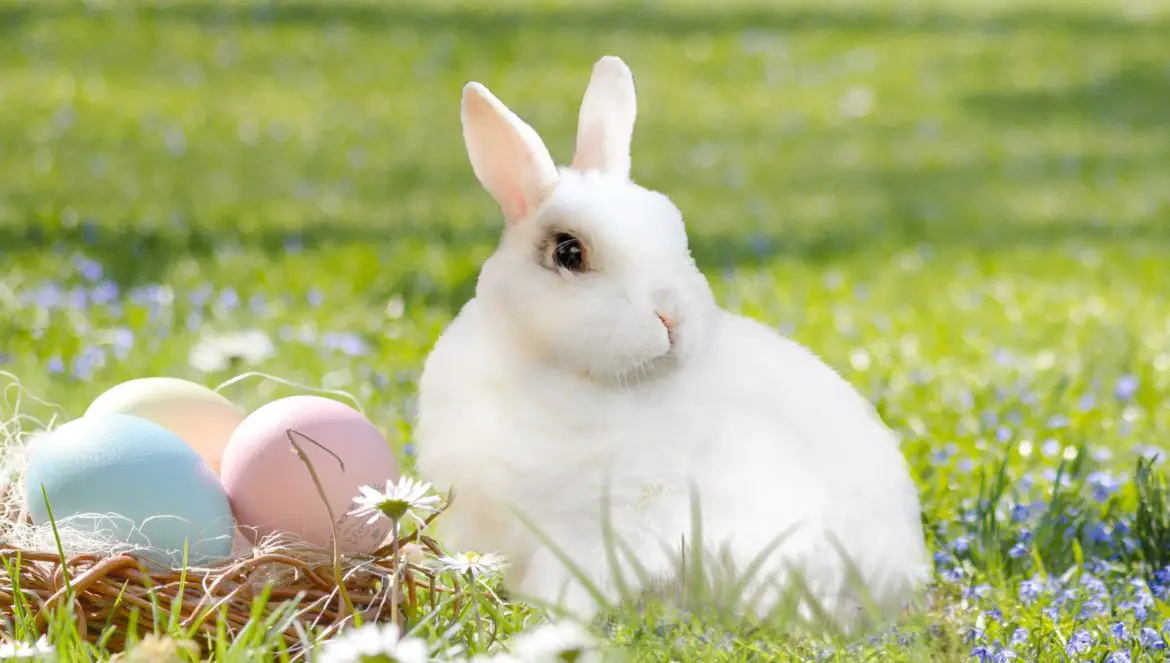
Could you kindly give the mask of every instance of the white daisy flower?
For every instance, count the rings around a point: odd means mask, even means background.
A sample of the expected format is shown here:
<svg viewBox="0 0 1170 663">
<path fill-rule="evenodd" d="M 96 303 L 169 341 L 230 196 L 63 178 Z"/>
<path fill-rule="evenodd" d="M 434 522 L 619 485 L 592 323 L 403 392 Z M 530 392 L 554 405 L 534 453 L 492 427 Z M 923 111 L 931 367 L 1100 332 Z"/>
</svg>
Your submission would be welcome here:
<svg viewBox="0 0 1170 663">
<path fill-rule="evenodd" d="M 367 517 L 367 524 L 372 524 L 382 517 L 388 517 L 396 524 L 409 515 L 421 526 L 422 522 L 421 514 L 434 512 L 439 507 L 440 496 L 428 494 L 433 489 L 429 482 L 418 481 L 406 476 L 399 479 L 398 483 L 387 481 L 385 489 L 380 491 L 370 486 L 361 486 L 359 490 L 361 494 L 352 501 L 355 506 L 348 514 L 359 517 Z"/>
<path fill-rule="evenodd" d="M 562 661 L 574 661 L 578 663 L 595 659 L 597 642 L 589 632 L 579 623 L 571 621 L 547 622 L 529 631 L 525 631 L 514 638 L 510 647 L 512 654 L 520 660 L 532 663 Z"/>
<path fill-rule="evenodd" d="M 249 330 L 225 334 L 210 334 L 201 338 L 189 353 L 188 361 L 191 366 L 204 373 L 216 373 L 227 369 L 236 364 L 253 365 L 259 364 L 273 357 L 276 353 L 275 345 L 269 335 L 261 330 Z"/>
<path fill-rule="evenodd" d="M 55 649 L 48 641 L 46 636 L 42 635 L 35 643 L 31 643 L 20 641 L 0 641 L 0 661 L 38 661 L 55 660 Z"/>
<path fill-rule="evenodd" d="M 452 555 L 444 555 L 438 560 L 439 570 L 453 571 L 465 575 L 469 574 L 477 577 L 496 573 L 504 568 L 507 564 L 506 558 L 496 553 L 481 554 L 474 552 L 465 552 Z"/>
<path fill-rule="evenodd" d="M 355 629 L 350 629 L 325 642 L 314 659 L 315 663 L 425 663 L 430 660 L 427 645 L 423 640 L 415 637 L 401 638 L 397 625 L 371 623 Z"/>
</svg>

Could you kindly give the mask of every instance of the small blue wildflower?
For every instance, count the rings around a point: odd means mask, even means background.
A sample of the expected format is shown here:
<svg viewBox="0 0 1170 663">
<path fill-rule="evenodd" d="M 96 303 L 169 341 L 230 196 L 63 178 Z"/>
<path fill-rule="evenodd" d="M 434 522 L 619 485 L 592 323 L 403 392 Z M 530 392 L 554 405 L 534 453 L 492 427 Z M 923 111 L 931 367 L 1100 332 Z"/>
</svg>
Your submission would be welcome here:
<svg viewBox="0 0 1170 663">
<path fill-rule="evenodd" d="M 1027 520 L 1030 514 L 1030 505 L 1019 503 L 1012 506 L 1011 511 L 1011 518 L 1013 521 L 1018 523 Z"/>
<path fill-rule="evenodd" d="M 984 645 L 977 645 L 971 649 L 970 658 L 982 663 L 992 663 L 992 659 L 994 652 L 990 646 Z"/>
<path fill-rule="evenodd" d="M 1098 576 L 1107 575 L 1112 571 L 1109 563 L 1107 560 L 1099 558 L 1092 558 L 1086 562 L 1085 566 L 1089 573 Z"/>
<path fill-rule="evenodd" d="M 95 305 L 101 306 L 110 304 L 120 296 L 120 289 L 115 282 L 107 280 L 103 280 L 96 285 L 90 292 L 90 298 Z"/>
<path fill-rule="evenodd" d="M 1051 457 L 1057 455 L 1061 450 L 1061 443 L 1055 439 L 1048 439 L 1042 444 L 1041 449 L 1042 454 L 1047 457 Z"/>
<path fill-rule="evenodd" d="M 324 302 L 325 296 L 318 288 L 314 288 L 309 291 L 307 298 L 311 307 L 316 308 L 320 306 Z"/>
<path fill-rule="evenodd" d="M 1147 609 L 1155 604 L 1155 597 L 1148 589 L 1143 588 L 1135 590 L 1133 600 L 1128 603 L 1135 615 L 1139 620 L 1144 621 Z"/>
<path fill-rule="evenodd" d="M 973 459 L 969 458 L 961 458 L 956 465 L 956 469 L 962 472 L 966 473 L 970 473 L 974 468 L 975 464 Z"/>
<path fill-rule="evenodd" d="M 1154 572 L 1154 579 L 1157 584 L 1165 586 L 1166 585 L 1170 585 L 1170 566 L 1168 566 L 1163 568 L 1159 569 Z"/>
<path fill-rule="evenodd" d="M 1112 652 L 1104 658 L 1102 663 L 1131 663 L 1131 658 L 1128 652 L 1121 651 Z"/>
<path fill-rule="evenodd" d="M 964 591 L 964 596 L 968 598 L 972 598 L 982 599 L 987 597 L 991 591 L 991 587 L 987 584 L 979 584 Z"/>
<path fill-rule="evenodd" d="M 1131 375 L 1127 375 L 1120 378 L 1116 384 L 1114 390 L 1114 394 L 1117 399 L 1124 402 L 1131 400 L 1136 393 L 1140 384 L 1138 377 Z"/>
<path fill-rule="evenodd" d="M 135 336 L 133 330 L 123 327 L 113 329 L 110 335 L 110 340 L 115 356 L 120 359 L 124 359 L 129 355 L 129 351 L 133 348 L 135 341 Z"/>
<path fill-rule="evenodd" d="M 1075 601 L 1077 598 L 1077 593 L 1075 589 L 1069 588 L 1060 588 L 1055 591 L 1054 602 L 1058 606 L 1066 603 Z"/>
<path fill-rule="evenodd" d="M 1160 650 L 1165 648 L 1165 642 L 1155 629 L 1148 627 L 1143 627 L 1139 633 L 1139 642 L 1143 648 L 1150 648 Z"/>
<path fill-rule="evenodd" d="M 1034 579 L 1022 580 L 1018 589 L 1019 598 L 1027 605 L 1033 603 L 1040 595 L 1043 590 L 1041 583 Z"/>
<path fill-rule="evenodd" d="M 1082 629 L 1073 633 L 1070 637 L 1066 647 L 1066 654 L 1070 656 L 1086 652 L 1093 646 L 1093 642 L 1091 634 L 1087 631 Z"/>
<path fill-rule="evenodd" d="M 60 355 L 55 354 L 48 360 L 47 369 L 50 374 L 60 374 L 64 372 L 64 363 Z"/>
<path fill-rule="evenodd" d="M 1034 487 L 1035 479 L 1031 472 L 1027 472 L 1017 479 L 1016 483 L 1019 491 L 1022 493 L 1027 493 Z M 1039 510 L 1043 509 L 1034 509 Z"/>
<path fill-rule="evenodd" d="M 240 299 L 235 289 L 229 286 L 220 292 L 219 301 L 220 305 L 229 310 L 235 309 L 239 305 Z"/>
<path fill-rule="evenodd" d="M 1150 445 L 1138 445 L 1134 447 L 1133 452 L 1139 457 L 1150 460 L 1159 464 L 1165 457 L 1165 452 L 1157 447 Z"/>
<path fill-rule="evenodd" d="M 1096 398 L 1091 394 L 1085 394 L 1078 400 L 1078 408 L 1083 412 L 1087 412 L 1094 409 L 1096 406 Z"/>
<path fill-rule="evenodd" d="M 1119 489 L 1120 485 L 1118 481 L 1111 473 L 1104 471 L 1094 471 L 1086 479 L 1091 489 L 1092 493 L 1094 499 L 1100 502 L 1104 502 Z"/>
<path fill-rule="evenodd" d="M 993 607 L 987 611 L 987 619 L 996 622 L 1002 621 L 1004 616 L 1001 610 Z"/>
<path fill-rule="evenodd" d="M 977 627 L 972 626 L 967 632 L 964 637 L 964 640 L 968 642 L 975 642 L 982 641 L 985 637 L 985 631 Z"/>
<path fill-rule="evenodd" d="M 952 557 L 944 550 L 938 550 L 934 555 L 934 561 L 936 565 L 940 566 L 949 565 L 952 561 Z"/>
<path fill-rule="evenodd" d="M 1043 609 L 1042 613 L 1051 620 L 1055 622 L 1059 619 L 1060 613 L 1059 609 L 1054 606 L 1050 606 Z"/>
<path fill-rule="evenodd" d="M 1109 631 L 1114 640 L 1123 642 L 1129 640 L 1130 634 L 1127 626 L 1124 622 L 1115 622 L 1109 627 Z"/>
<path fill-rule="evenodd" d="M 1067 416 L 1061 415 L 1056 415 L 1049 418 L 1048 423 L 1048 427 L 1051 429 L 1058 429 L 1068 427 L 1070 424 L 1070 420 Z"/>
<path fill-rule="evenodd" d="M 1086 593 L 1090 596 L 1097 598 L 1108 597 L 1108 589 L 1104 581 L 1090 574 L 1086 574 L 1081 577 L 1081 584 L 1085 589 Z"/>
<path fill-rule="evenodd" d="M 996 432 L 996 437 L 997 441 L 1001 443 L 1005 443 L 1013 438 L 1013 432 L 1011 429 L 1004 426 L 1000 426 Z"/>
<path fill-rule="evenodd" d="M 969 550 L 970 541 L 968 537 L 964 536 L 959 536 L 952 542 L 952 548 L 955 554 L 961 555 Z"/>
<path fill-rule="evenodd" d="M 369 349 L 365 341 L 359 336 L 355 334 L 344 332 L 327 332 L 321 336 L 322 345 L 328 348 L 340 351 L 350 356 L 359 356 L 367 353 Z"/>
<path fill-rule="evenodd" d="M 73 377 L 79 380 L 86 381 L 92 378 L 96 370 L 106 366 L 106 355 L 103 349 L 99 347 L 86 347 L 73 359 L 72 366 Z"/>
<path fill-rule="evenodd" d="M 945 582 L 953 584 L 961 582 L 964 576 L 962 568 L 958 566 L 956 566 L 941 572 L 940 576 Z"/>
<path fill-rule="evenodd" d="M 200 307 L 206 304 L 209 300 L 215 289 L 209 283 L 204 283 L 193 289 L 188 295 L 188 299 L 193 306 Z"/>
<path fill-rule="evenodd" d="M 1009 557 L 1014 559 L 1018 559 L 1028 555 L 1028 547 L 1022 543 L 1017 543 L 1008 551 Z"/>
<path fill-rule="evenodd" d="M 993 663 L 1006 663 L 1018 657 L 1016 653 L 1008 649 L 999 649 L 994 655 L 992 659 Z"/>
<path fill-rule="evenodd" d="M 69 305 L 72 309 L 79 310 L 85 310 L 89 303 L 89 293 L 84 287 L 76 286 L 68 293 L 69 301 Z"/>
<path fill-rule="evenodd" d="M 1081 619 L 1089 619 L 1103 615 L 1107 612 L 1105 604 L 1099 599 L 1091 599 L 1083 603 L 1079 615 Z"/>
<path fill-rule="evenodd" d="M 1010 644 L 1017 646 L 1027 643 L 1029 640 L 1029 632 L 1023 627 L 1017 627 L 1013 632 L 1010 638 Z"/>
<path fill-rule="evenodd" d="M 98 262 L 83 256 L 79 256 L 75 258 L 74 263 L 78 270 L 78 272 L 85 280 L 93 282 L 101 279 L 103 275 L 103 266 Z"/>
<path fill-rule="evenodd" d="M 1089 540 L 1094 543 L 1108 543 L 1114 539 L 1110 530 L 1106 524 L 1099 522 L 1095 522 L 1086 529 L 1086 534 Z"/>
<path fill-rule="evenodd" d="M 268 312 L 268 306 L 267 302 L 263 296 L 258 294 L 252 296 L 249 300 L 249 308 L 255 314 L 263 316 Z"/>
<path fill-rule="evenodd" d="M 1050 467 L 1042 469 L 1041 475 L 1044 480 L 1050 482 L 1055 482 L 1057 478 L 1057 473 L 1056 468 Z M 1071 480 L 1067 472 L 1061 475 L 1059 486 L 1066 487 L 1070 485 Z"/>
<path fill-rule="evenodd" d="M 58 308 L 62 303 L 64 299 L 64 291 L 58 286 L 52 283 L 43 285 L 32 292 L 31 296 L 33 302 L 41 308 L 50 309 Z"/>
</svg>

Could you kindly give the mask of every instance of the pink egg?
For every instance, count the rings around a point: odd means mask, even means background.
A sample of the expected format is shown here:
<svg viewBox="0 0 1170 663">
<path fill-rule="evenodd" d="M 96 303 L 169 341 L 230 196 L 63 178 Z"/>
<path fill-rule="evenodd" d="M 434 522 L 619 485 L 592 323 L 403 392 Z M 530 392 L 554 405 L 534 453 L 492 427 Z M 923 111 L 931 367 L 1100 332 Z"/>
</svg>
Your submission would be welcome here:
<svg viewBox="0 0 1170 663">
<path fill-rule="evenodd" d="M 384 435 L 358 411 L 338 401 L 318 396 L 301 395 L 275 400 L 252 412 L 235 430 L 225 447 L 221 467 L 221 478 L 242 531 L 254 542 L 273 532 L 285 532 L 319 547 L 332 546 L 332 533 L 327 510 L 309 472 L 290 443 L 289 433 L 311 462 L 335 516 L 340 548 L 345 552 L 360 553 L 373 551 L 390 532 L 390 522 L 384 518 L 367 525 L 366 519 L 346 515 L 363 484 L 383 488 L 387 480 L 398 479 L 397 461 Z"/>
</svg>

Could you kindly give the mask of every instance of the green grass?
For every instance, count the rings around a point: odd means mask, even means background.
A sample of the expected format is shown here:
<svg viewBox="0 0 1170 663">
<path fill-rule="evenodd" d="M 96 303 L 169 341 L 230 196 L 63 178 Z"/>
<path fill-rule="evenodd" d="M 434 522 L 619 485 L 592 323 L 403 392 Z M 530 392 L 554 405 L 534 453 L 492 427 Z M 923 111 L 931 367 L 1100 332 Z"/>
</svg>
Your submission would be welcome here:
<svg viewBox="0 0 1170 663">
<path fill-rule="evenodd" d="M 470 172 L 459 129 L 458 93 L 466 80 L 481 80 L 542 133 L 558 161 L 569 160 L 579 100 L 593 62 L 605 52 L 623 56 L 635 72 L 641 109 L 633 147 L 634 179 L 671 195 L 687 217 L 694 253 L 724 305 L 777 326 L 815 350 L 865 392 L 906 440 L 935 550 L 948 552 L 924 615 L 892 634 L 829 653 L 818 640 L 670 613 L 618 614 L 606 633 L 635 660 L 761 660 L 822 654 L 842 660 L 966 660 L 980 643 L 1009 646 L 1027 660 L 1063 660 L 1073 632 L 1090 632 L 1093 645 L 1068 660 L 1099 660 L 1124 649 L 1137 661 L 1152 652 L 1111 638 L 1111 623 L 1159 630 L 1170 609 L 1159 597 L 1140 621 L 1111 599 L 1104 614 L 1079 619 L 1079 609 L 1043 614 L 1054 592 L 1027 606 L 1018 593 L 1020 581 L 1079 568 L 1118 587 L 1168 561 L 1152 530 L 1132 536 L 1153 546 L 1138 559 L 1119 554 L 1126 531 L 1159 514 L 1140 515 L 1134 482 L 1136 447 L 1163 446 L 1170 428 L 1170 337 L 1166 294 L 1170 289 L 1170 74 L 1165 59 L 1170 10 L 1156 1 L 833 2 L 748 3 L 503 2 L 493 12 L 474 2 L 181 2 L 153 4 L 0 1 L 0 363 L 34 392 L 78 415 L 102 390 L 131 377 L 172 374 L 215 385 L 239 370 L 204 376 L 188 364 L 188 351 L 203 334 L 261 327 L 277 338 L 277 355 L 258 368 L 291 380 L 352 391 L 399 448 L 409 443 L 414 383 L 431 342 L 473 292 L 476 271 L 499 235 L 499 215 Z M 1080 451 L 1068 497 L 1049 524 L 1004 521 L 1009 506 L 1053 497 L 1051 471 L 1066 448 Z M 285 391 L 254 380 L 230 388 L 231 397 L 251 408 Z M 1108 500 L 1093 500 L 1096 471 L 1121 481 Z M 1007 556 L 1023 527 L 1036 536 L 1026 557 Z M 356 336 L 362 351 L 346 354 L 331 333 Z M 101 278 L 86 277 L 77 256 L 101 263 Z M 76 293 L 89 295 L 84 308 L 52 304 Z M 990 484 L 1009 448 L 1002 487 Z M 1114 394 L 1122 379 L 1138 384 L 1133 394 Z M 1016 627 L 1027 630 L 1027 643 L 1009 644 Z"/>
</svg>

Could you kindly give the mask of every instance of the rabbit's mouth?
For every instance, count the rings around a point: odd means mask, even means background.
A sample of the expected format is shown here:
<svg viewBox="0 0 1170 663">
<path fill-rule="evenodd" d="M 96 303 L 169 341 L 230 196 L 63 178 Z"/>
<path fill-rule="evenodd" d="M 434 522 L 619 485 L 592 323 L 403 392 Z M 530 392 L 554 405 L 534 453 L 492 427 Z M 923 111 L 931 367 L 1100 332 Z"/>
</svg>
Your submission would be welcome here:
<svg viewBox="0 0 1170 663">
<path fill-rule="evenodd" d="M 634 366 L 619 380 L 624 383 L 643 384 L 663 379 L 673 375 L 682 366 L 682 357 L 678 350 L 678 345 L 672 337 L 669 349 Z"/>
</svg>

